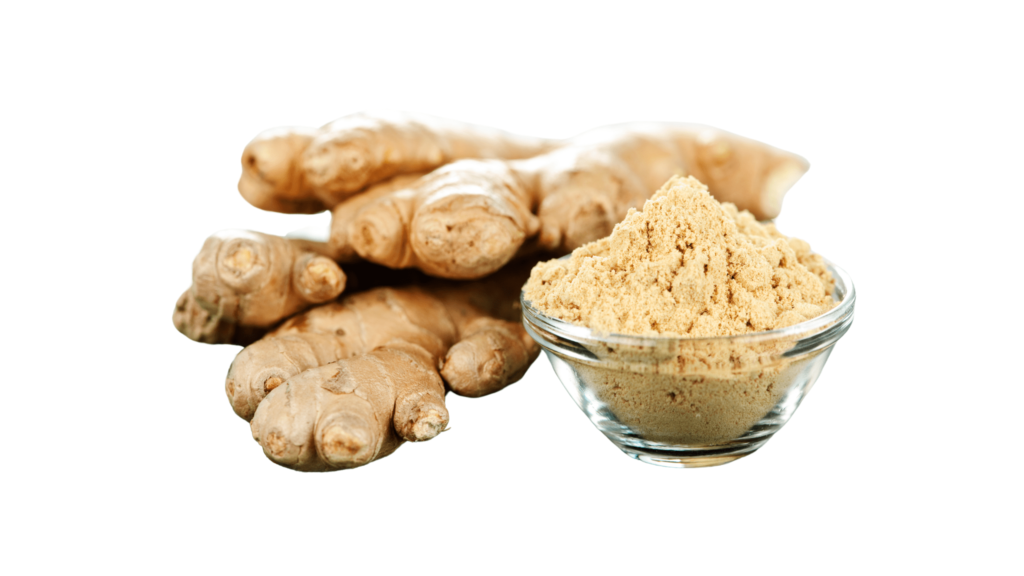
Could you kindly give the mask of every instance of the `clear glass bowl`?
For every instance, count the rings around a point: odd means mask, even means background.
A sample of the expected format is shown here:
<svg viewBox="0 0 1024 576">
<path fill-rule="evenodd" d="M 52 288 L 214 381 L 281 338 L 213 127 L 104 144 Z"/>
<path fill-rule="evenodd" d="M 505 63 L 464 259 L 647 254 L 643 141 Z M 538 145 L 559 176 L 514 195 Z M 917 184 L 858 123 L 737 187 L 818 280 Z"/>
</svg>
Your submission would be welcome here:
<svg viewBox="0 0 1024 576">
<path fill-rule="evenodd" d="M 649 463 L 673 467 L 700 467 L 724 464 L 746 456 L 764 445 L 789 419 L 817 379 L 833 347 L 852 324 L 855 299 L 854 285 L 844 270 L 828 264 L 836 282 L 833 296 L 837 305 L 824 315 L 786 328 L 731 337 L 701 338 L 649 337 L 601 333 L 544 315 L 521 296 L 524 325 L 531 336 L 542 346 L 565 389 L 594 425 L 627 455 Z"/>
</svg>

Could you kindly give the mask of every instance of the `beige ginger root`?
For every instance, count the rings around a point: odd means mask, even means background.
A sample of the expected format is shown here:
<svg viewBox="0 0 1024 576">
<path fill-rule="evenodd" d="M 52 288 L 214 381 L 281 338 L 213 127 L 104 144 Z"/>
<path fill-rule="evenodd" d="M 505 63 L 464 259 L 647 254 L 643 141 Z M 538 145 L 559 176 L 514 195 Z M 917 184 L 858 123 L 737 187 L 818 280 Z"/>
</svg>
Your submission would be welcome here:
<svg viewBox="0 0 1024 576">
<path fill-rule="evenodd" d="M 430 171 L 452 161 L 465 158 L 527 158 L 551 149 L 555 143 L 546 140 L 515 135 L 485 127 L 421 115 L 394 113 L 362 113 L 343 117 L 319 129 L 285 128 L 270 130 L 260 134 L 246 146 L 242 156 L 243 173 L 238 186 L 243 197 L 253 205 L 266 210 L 294 213 L 312 213 L 328 209 L 368 186 L 400 174 Z"/>
<path fill-rule="evenodd" d="M 397 288 L 378 288 L 349 296 L 293 317 L 262 339 L 241 351 L 230 368 L 225 387 L 233 408 L 243 418 L 252 420 L 253 434 L 271 460 L 298 470 L 326 470 L 359 466 L 389 454 L 404 440 L 421 441 L 435 437 L 449 422 L 443 399 L 446 386 L 457 394 L 474 397 L 492 393 L 521 378 L 540 350 L 516 320 L 518 313 L 512 305 L 524 275 L 520 270 L 514 282 L 505 281 L 500 274 L 489 282 Z"/>
<path fill-rule="evenodd" d="M 303 129 L 268 131 L 252 141 L 243 154 L 243 174 L 238 188 L 253 205 L 270 210 L 304 213 L 333 207 L 331 247 L 334 258 L 344 262 L 360 257 L 391 268 L 415 267 L 435 276 L 459 279 L 478 278 L 495 271 L 521 251 L 540 249 L 564 252 L 608 234 L 629 208 L 636 208 L 672 175 L 692 175 L 705 182 L 718 200 L 733 203 L 763 220 L 778 215 L 783 195 L 809 167 L 804 159 L 755 141 L 706 126 L 665 123 L 635 123 L 601 128 L 564 141 L 528 139 L 476 126 L 409 114 L 359 114 L 341 118 L 318 131 Z"/>
<path fill-rule="evenodd" d="M 207 239 L 193 263 L 193 284 L 178 301 L 174 314 L 174 322 L 179 331 L 196 341 L 215 343 L 236 341 L 237 328 L 267 328 L 296 313 L 313 305 L 335 299 L 345 287 L 346 276 L 332 259 L 324 255 L 331 253 L 325 243 L 285 238 L 254 232 L 230 230 L 217 233 Z"/>
<path fill-rule="evenodd" d="M 523 243 L 539 231 L 540 221 L 530 208 L 536 203 L 532 194 L 504 162 L 496 160 L 462 160 L 444 166 L 421 178 L 410 181 L 407 187 L 384 192 L 384 186 L 336 207 L 332 215 L 330 246 L 337 254 L 349 250 L 372 262 L 394 268 L 414 267 L 437 277 L 460 279 L 474 279 L 490 274 L 508 262 Z"/>
<path fill-rule="evenodd" d="M 551 152 L 522 160 L 463 160 L 449 164 L 419 179 L 411 178 L 335 206 L 330 243 L 334 252 L 354 251 L 367 260 L 394 268 L 415 267 L 435 276 L 463 279 L 481 277 L 501 267 L 522 250 L 542 249 L 562 253 L 609 234 L 630 208 L 637 208 L 671 176 L 689 174 L 705 179 L 718 200 L 731 202 L 763 219 L 778 215 L 784 193 L 808 168 L 803 158 L 751 140 L 710 128 L 683 124 L 629 124 L 597 130 L 573 139 Z"/>
</svg>

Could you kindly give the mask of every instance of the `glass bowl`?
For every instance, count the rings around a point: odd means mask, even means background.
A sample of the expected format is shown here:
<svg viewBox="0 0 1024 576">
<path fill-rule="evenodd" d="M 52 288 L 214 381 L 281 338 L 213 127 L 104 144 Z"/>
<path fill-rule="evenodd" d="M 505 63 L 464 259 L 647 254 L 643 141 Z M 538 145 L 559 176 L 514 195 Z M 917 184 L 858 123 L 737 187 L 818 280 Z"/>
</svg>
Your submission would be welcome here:
<svg viewBox="0 0 1024 576">
<path fill-rule="evenodd" d="M 708 338 L 648 337 L 602 333 L 544 315 L 521 296 L 524 328 L 541 345 L 567 392 L 595 426 L 628 456 L 648 463 L 672 467 L 704 467 L 724 464 L 750 454 L 762 446 L 787 422 L 816 381 L 834 345 L 852 325 L 856 292 L 849 276 L 839 267 L 827 264 L 836 281 L 833 297 L 837 306 L 819 317 L 785 328 L 736 336 Z"/>
</svg>

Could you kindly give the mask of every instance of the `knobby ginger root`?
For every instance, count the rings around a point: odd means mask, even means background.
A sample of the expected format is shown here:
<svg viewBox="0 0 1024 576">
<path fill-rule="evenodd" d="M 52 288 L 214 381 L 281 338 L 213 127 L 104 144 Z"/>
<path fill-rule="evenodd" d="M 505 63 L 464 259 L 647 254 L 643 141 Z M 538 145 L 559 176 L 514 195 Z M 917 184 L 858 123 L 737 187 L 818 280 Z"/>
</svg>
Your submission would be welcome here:
<svg viewBox="0 0 1024 576">
<path fill-rule="evenodd" d="M 554 145 L 551 141 L 520 136 L 485 127 L 420 115 L 389 113 L 363 113 L 343 117 L 319 129 L 285 128 L 270 130 L 260 134 L 245 149 L 242 156 L 243 173 L 239 183 L 239 192 L 254 206 L 268 210 L 293 213 L 315 213 L 330 208 L 370 185 L 400 174 L 429 171 L 460 158 L 525 158 L 547 151 Z"/>
<path fill-rule="evenodd" d="M 415 267 L 435 276 L 459 279 L 479 278 L 496 270 L 520 252 L 538 248 L 564 252 L 607 235 L 629 208 L 638 208 L 668 177 L 690 174 L 705 182 L 718 200 L 733 203 L 762 219 L 778 215 L 783 195 L 809 167 L 804 159 L 755 141 L 709 127 L 688 124 L 636 123 L 600 128 L 565 141 L 532 140 L 476 126 L 413 115 L 360 114 L 342 118 L 320 130 L 274 130 L 257 137 L 243 153 L 243 175 L 238 188 L 250 202 L 265 209 L 304 212 L 333 207 L 331 252 L 338 261 L 350 261 L 356 256 L 393 268 Z"/>
<path fill-rule="evenodd" d="M 390 192 L 377 192 L 340 205 L 333 211 L 330 245 L 338 253 L 349 247 L 360 256 L 370 261 L 393 268 L 415 267 L 434 276 L 457 279 L 475 279 L 495 271 L 508 262 L 523 243 L 538 232 L 541 221 L 530 211 L 535 202 L 532 194 L 504 162 L 495 160 L 462 160 L 445 166 Z"/>
<path fill-rule="evenodd" d="M 280 465 L 303 471 L 321 471 L 357 467 L 390 454 L 405 440 L 414 441 L 427 440 L 437 435 L 448 424 L 448 413 L 443 403 L 444 386 L 431 363 L 432 357 L 423 350 L 405 342 L 398 342 L 354 358 L 306 370 L 273 390 L 260 405 L 251 423 L 253 438 L 260 443 L 269 458 Z"/>
<path fill-rule="evenodd" d="M 540 350 L 516 320 L 515 295 L 525 274 L 519 270 L 514 281 L 507 281 L 508 275 L 476 283 L 397 288 L 378 288 L 349 296 L 293 317 L 262 339 L 241 351 L 229 370 L 225 388 L 233 409 L 243 418 L 252 420 L 253 434 L 271 460 L 298 470 L 326 470 L 359 466 L 391 453 L 402 441 L 422 441 L 435 437 L 449 422 L 443 398 L 446 386 L 457 394 L 474 397 L 492 393 L 521 378 Z"/>
<path fill-rule="evenodd" d="M 718 200 L 731 202 L 763 219 L 778 215 L 784 193 L 807 169 L 807 162 L 797 156 L 739 136 L 701 126 L 678 124 L 628 124 L 602 129 L 571 139 L 555 150 L 524 160 L 463 160 L 446 165 L 421 178 L 406 180 L 335 206 L 330 243 L 335 252 L 352 251 L 372 262 L 395 268 L 415 267 L 435 276 L 464 279 L 481 277 L 499 268 L 519 253 L 539 248 L 562 253 L 609 234 L 630 208 L 637 208 L 672 175 L 693 174 L 705 180 Z"/>
<path fill-rule="evenodd" d="M 296 313 L 313 305 L 335 299 L 345 287 L 346 276 L 332 259 L 324 255 L 331 252 L 325 243 L 283 238 L 255 232 L 228 230 L 209 237 L 193 262 L 193 284 L 179 300 L 174 313 L 174 325 L 188 337 L 198 341 L 215 343 L 232 341 L 237 327 L 267 328 Z"/>
</svg>

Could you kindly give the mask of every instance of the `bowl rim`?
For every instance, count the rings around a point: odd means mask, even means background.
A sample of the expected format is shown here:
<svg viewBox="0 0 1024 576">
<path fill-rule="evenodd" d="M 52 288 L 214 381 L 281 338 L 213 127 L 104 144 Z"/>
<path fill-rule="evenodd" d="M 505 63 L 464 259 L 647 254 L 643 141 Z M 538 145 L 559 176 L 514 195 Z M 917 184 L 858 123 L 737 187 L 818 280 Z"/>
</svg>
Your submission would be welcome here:
<svg viewBox="0 0 1024 576">
<path fill-rule="evenodd" d="M 823 329 L 827 332 L 845 330 L 852 318 L 856 297 L 856 290 L 851 277 L 844 269 L 823 258 L 824 262 L 836 281 L 833 298 L 840 297 L 836 306 L 820 316 L 789 326 L 772 330 L 725 336 L 705 337 L 670 336 L 645 336 L 598 331 L 549 316 L 537 310 L 525 296 L 525 290 L 521 290 L 520 301 L 524 323 L 533 324 L 540 328 L 572 341 L 596 341 L 622 345 L 662 347 L 677 342 L 691 344 L 728 342 L 746 344 L 813 335 L 818 335 Z M 568 259 L 571 254 L 559 258 Z"/>
</svg>

